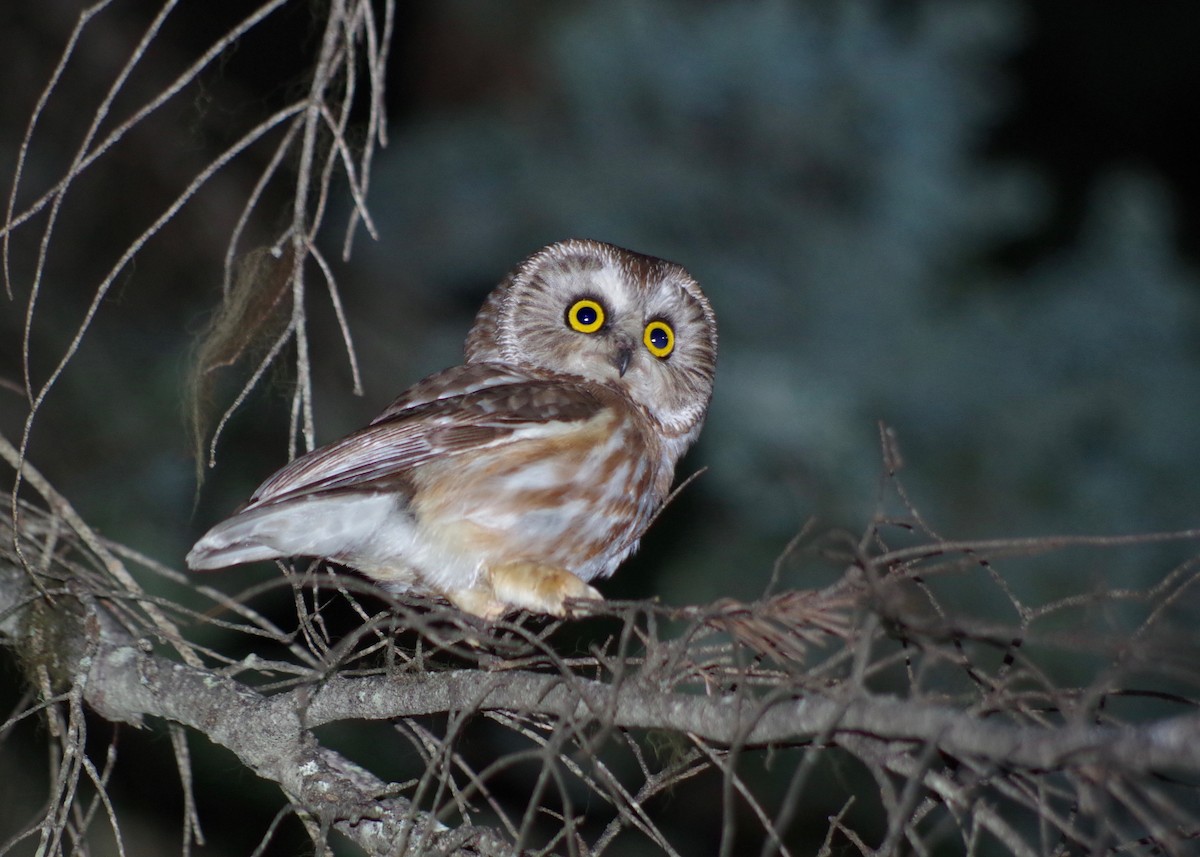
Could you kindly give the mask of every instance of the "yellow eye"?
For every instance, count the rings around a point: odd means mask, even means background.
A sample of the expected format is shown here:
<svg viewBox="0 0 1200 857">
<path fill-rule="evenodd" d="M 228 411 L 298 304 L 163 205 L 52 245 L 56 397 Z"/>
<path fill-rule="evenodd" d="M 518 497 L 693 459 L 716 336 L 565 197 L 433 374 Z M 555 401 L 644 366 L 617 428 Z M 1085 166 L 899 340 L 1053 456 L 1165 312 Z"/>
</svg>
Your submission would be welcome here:
<svg viewBox="0 0 1200 857">
<path fill-rule="evenodd" d="M 651 322 L 646 326 L 644 334 L 644 343 L 650 353 L 659 358 L 666 358 L 674 349 L 674 332 L 670 325 L 663 321 L 657 320 Z"/>
<path fill-rule="evenodd" d="M 594 333 L 604 325 L 605 315 L 603 307 L 595 300 L 585 298 L 575 301 L 569 308 L 566 316 L 569 326 L 576 331 L 589 334 Z"/>
</svg>

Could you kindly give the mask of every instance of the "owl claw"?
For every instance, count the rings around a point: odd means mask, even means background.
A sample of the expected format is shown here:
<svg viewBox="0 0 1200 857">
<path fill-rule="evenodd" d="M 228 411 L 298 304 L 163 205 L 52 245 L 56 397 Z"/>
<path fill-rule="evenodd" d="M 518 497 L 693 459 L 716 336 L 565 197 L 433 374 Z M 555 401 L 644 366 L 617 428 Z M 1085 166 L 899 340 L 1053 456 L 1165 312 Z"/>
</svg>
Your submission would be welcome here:
<svg viewBox="0 0 1200 857">
<path fill-rule="evenodd" d="M 511 608 L 520 608 L 562 617 L 568 615 L 567 601 L 589 601 L 604 600 L 600 592 L 569 571 L 560 567 L 528 562 L 514 562 L 495 567 L 490 570 L 490 580 L 494 599 Z"/>
</svg>

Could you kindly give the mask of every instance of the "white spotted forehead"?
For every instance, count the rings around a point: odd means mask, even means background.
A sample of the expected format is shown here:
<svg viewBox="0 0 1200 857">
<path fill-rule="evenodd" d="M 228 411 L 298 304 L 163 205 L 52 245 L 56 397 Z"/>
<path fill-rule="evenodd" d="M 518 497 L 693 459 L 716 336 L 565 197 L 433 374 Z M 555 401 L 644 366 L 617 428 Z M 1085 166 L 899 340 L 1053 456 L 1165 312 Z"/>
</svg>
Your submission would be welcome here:
<svg viewBox="0 0 1200 857">
<path fill-rule="evenodd" d="M 677 271 L 670 267 L 655 271 L 652 279 L 645 281 L 618 260 L 610 258 L 605 253 L 605 264 L 598 268 L 571 268 L 554 272 L 552 276 L 562 285 L 565 295 L 571 299 L 589 296 L 600 297 L 611 313 L 617 315 L 632 313 L 650 318 L 660 315 L 676 315 L 691 302 Z M 701 315 L 700 307 L 695 307 L 694 314 Z M 689 314 L 693 312 L 690 308 L 682 310 Z"/>
<path fill-rule="evenodd" d="M 570 299 L 592 296 L 599 298 L 613 314 L 629 311 L 637 307 L 642 297 L 642 289 L 622 267 L 611 262 L 597 269 L 573 269 L 552 275 L 561 283 L 564 295 Z"/>
<path fill-rule="evenodd" d="M 503 314 L 511 318 L 513 313 L 539 305 L 559 312 L 558 304 L 589 296 L 599 298 L 614 318 L 624 316 L 640 317 L 642 321 L 661 316 L 677 319 L 706 317 L 703 299 L 692 293 L 695 288 L 686 272 L 676 264 L 637 255 L 603 243 L 569 240 L 543 249 L 524 263 L 524 270 L 512 284 L 505 297 Z M 636 256 L 649 264 L 633 264 L 625 255 Z M 521 288 L 522 282 L 535 288 Z M 533 286 L 540 280 L 541 288 Z"/>
</svg>

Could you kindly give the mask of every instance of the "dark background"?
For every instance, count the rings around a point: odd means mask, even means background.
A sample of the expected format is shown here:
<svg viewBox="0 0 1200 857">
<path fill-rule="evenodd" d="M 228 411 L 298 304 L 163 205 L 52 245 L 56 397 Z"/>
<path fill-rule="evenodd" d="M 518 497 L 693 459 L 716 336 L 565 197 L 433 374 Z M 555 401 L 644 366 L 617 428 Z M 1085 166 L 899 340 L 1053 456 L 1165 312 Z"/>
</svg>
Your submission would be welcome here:
<svg viewBox="0 0 1200 857">
<path fill-rule="evenodd" d="M 338 275 L 367 388 L 352 397 L 343 344 L 315 275 L 309 293 L 320 441 L 361 425 L 416 378 L 455 362 L 475 308 L 511 265 L 543 244 L 572 234 L 598 238 L 685 263 L 715 302 L 723 345 L 710 425 L 683 469 L 710 468 L 665 514 L 639 557 L 604 587 L 607 594 L 682 603 L 761 594 L 775 558 L 806 518 L 860 532 L 878 506 L 878 420 L 896 429 L 914 502 L 947 537 L 1139 532 L 1195 526 L 1200 500 L 1198 297 L 1200 6 L 1193 2 L 628 2 L 563 4 L 542 2 L 424 2 L 400 4 L 388 80 L 389 144 L 377 158 L 368 197 L 382 240 L 358 233 L 350 262 L 338 262 L 348 201 L 339 198 L 323 246 Z M 30 458 L 103 533 L 176 566 L 193 539 L 285 460 L 289 373 L 279 369 L 231 422 L 198 499 L 182 412 L 189 346 L 217 302 L 228 233 L 270 150 L 257 145 L 219 174 L 117 276 L 76 356 L 45 400 L 30 435 Z M 199 169 L 253 123 L 302 92 L 318 35 L 308 5 L 295 2 L 269 18 L 81 177 L 67 195 L 49 247 L 28 348 L 35 383 L 49 378 L 107 271 Z M 108 87 L 157 8 L 144 2 L 117 2 L 91 22 L 36 128 L 17 195 L 18 210 L 61 178 Z M 0 161 L 11 180 L 24 129 L 83 4 L 24 0 L 0 8 Z M 99 126 L 110 130 L 187 65 L 252 4 L 192 1 L 178 6 Z M 0 430 L 17 439 L 28 409 L 20 394 L 24 323 L 45 213 L 15 232 L 0 339 Z M 1087 573 L 1110 584 L 1147 584 L 1191 551 L 1177 546 L 1131 554 Z M 286 184 L 271 187 L 241 251 L 273 239 L 285 216 Z M 214 407 L 223 411 L 249 370 L 241 366 L 221 375 Z M 800 563 L 783 566 L 785 585 L 816 585 L 820 574 Z M 231 571 L 207 580 L 234 592 L 265 571 Z M 1057 592 L 1063 569 L 1049 565 L 1030 594 Z"/>
</svg>

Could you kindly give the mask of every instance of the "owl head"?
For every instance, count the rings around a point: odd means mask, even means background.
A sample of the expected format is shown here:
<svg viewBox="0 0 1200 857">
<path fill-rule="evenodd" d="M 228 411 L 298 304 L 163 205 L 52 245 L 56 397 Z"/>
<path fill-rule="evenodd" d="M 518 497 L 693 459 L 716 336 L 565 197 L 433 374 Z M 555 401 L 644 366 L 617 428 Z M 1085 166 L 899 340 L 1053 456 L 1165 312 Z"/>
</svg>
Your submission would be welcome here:
<svg viewBox="0 0 1200 857">
<path fill-rule="evenodd" d="M 660 423 L 662 432 L 673 437 L 691 436 L 700 429 L 711 397 L 717 346 L 715 314 L 698 285 L 680 265 L 596 241 L 573 239 L 551 244 L 521 262 L 489 296 L 476 319 L 465 345 L 467 362 L 497 362 L 574 375 L 622 390 Z"/>
</svg>

